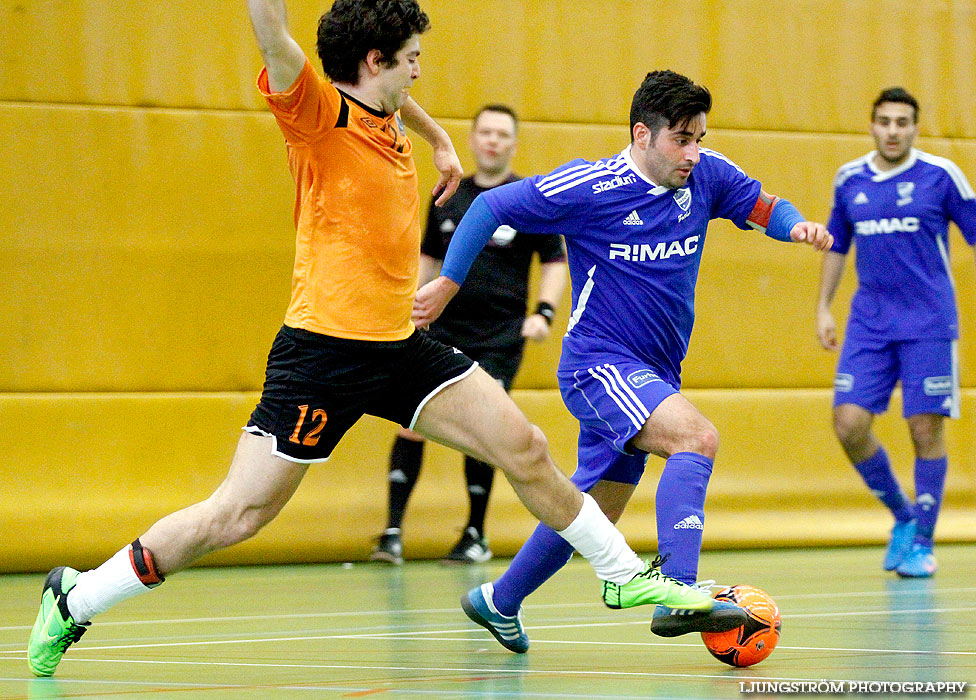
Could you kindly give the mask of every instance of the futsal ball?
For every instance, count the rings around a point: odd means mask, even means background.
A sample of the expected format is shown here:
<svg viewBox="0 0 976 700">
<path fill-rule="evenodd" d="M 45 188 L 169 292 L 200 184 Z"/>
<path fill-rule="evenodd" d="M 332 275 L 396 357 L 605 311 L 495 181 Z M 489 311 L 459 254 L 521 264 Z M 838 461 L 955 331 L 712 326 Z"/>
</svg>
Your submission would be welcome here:
<svg viewBox="0 0 976 700">
<path fill-rule="evenodd" d="M 723 632 L 702 632 L 701 636 L 708 651 L 717 659 L 732 666 L 745 667 L 758 663 L 770 655 L 778 643 L 781 627 L 781 617 L 777 604 L 768 594 L 757 588 L 746 585 L 736 585 L 723 588 L 714 594 L 715 599 L 730 602 L 744 609 L 748 616 L 747 622 L 742 626 Z"/>
</svg>

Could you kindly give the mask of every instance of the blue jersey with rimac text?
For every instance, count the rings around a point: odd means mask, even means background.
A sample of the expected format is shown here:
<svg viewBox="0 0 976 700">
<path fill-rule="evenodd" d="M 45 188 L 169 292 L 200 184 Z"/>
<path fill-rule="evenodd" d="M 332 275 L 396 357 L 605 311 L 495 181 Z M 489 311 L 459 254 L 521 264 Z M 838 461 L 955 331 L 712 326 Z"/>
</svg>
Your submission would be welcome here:
<svg viewBox="0 0 976 700">
<path fill-rule="evenodd" d="M 618 155 L 598 161 L 573 160 L 546 176 L 536 176 L 486 192 L 482 196 L 497 219 L 518 229 L 565 236 L 572 284 L 573 311 L 563 346 L 561 370 L 588 367 L 596 353 L 618 349 L 661 371 L 662 378 L 676 386 L 680 385 L 680 365 L 686 354 L 694 320 L 695 290 L 708 221 L 725 217 L 744 230 L 760 192 L 760 184 L 720 153 L 702 148 L 700 161 L 683 187 L 674 190 L 655 185 L 640 172 L 630 156 L 629 147 Z"/>
<path fill-rule="evenodd" d="M 891 170 L 881 172 L 874 164 L 875 151 L 842 166 L 835 180 L 834 202 L 828 228 L 834 237 L 833 251 L 844 254 L 855 244 L 858 288 L 852 301 L 846 336 L 856 338 L 877 338 L 889 340 L 954 339 L 958 337 L 958 319 L 949 259 L 948 224 L 950 220 L 957 224 L 968 244 L 976 243 L 976 195 L 962 171 L 952 161 L 913 149 L 905 163 Z"/>
</svg>

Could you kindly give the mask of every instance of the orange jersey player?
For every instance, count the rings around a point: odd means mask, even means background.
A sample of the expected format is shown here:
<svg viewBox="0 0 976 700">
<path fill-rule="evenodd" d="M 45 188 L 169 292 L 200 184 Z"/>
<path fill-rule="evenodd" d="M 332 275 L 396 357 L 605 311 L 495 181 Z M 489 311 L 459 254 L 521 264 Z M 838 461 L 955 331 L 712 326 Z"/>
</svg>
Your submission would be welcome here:
<svg viewBox="0 0 976 700">
<path fill-rule="evenodd" d="M 410 316 L 416 285 L 420 239 L 417 176 L 409 138 L 398 113 L 387 114 L 341 91 L 317 74 L 307 59 L 298 77 L 284 92 L 271 92 L 267 69 L 263 69 L 257 81 L 284 135 L 288 150 L 288 163 L 296 185 L 295 218 L 297 237 L 291 301 L 285 319 L 285 325 L 329 336 L 361 340 L 403 340 L 413 332 Z"/>
</svg>

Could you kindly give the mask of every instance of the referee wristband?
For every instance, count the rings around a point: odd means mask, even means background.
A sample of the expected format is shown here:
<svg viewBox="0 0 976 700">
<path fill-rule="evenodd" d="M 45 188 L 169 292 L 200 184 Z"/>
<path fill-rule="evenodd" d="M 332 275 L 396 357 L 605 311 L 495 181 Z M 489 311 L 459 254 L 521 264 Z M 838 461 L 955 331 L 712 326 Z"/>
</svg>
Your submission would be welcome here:
<svg viewBox="0 0 976 700">
<path fill-rule="evenodd" d="M 553 306 L 546 302 L 539 302 L 533 314 L 542 315 L 546 321 L 547 325 L 551 326 L 555 315 L 555 310 Z"/>
</svg>

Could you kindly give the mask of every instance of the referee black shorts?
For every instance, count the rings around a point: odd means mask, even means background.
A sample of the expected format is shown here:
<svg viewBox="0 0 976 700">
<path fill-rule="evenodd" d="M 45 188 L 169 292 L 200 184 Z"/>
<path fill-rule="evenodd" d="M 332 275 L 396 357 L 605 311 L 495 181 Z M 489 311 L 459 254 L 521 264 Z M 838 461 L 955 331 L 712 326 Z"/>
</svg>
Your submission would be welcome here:
<svg viewBox="0 0 976 700">
<path fill-rule="evenodd" d="M 522 359 L 524 343 L 519 343 L 515 345 L 500 348 L 478 349 L 462 348 L 463 352 L 473 360 L 504 388 L 506 392 L 510 391 Z"/>
<path fill-rule="evenodd" d="M 360 341 L 332 337 L 283 326 L 275 340 L 270 351 L 262 396 L 245 429 L 249 432 L 273 437 L 273 454 L 295 462 L 319 462 L 327 460 L 343 435 L 365 414 L 377 416 L 412 428 L 423 406 L 440 390 L 473 372 L 477 364 L 459 351 L 430 338 L 426 332 L 415 332 L 403 341 Z"/>
</svg>

